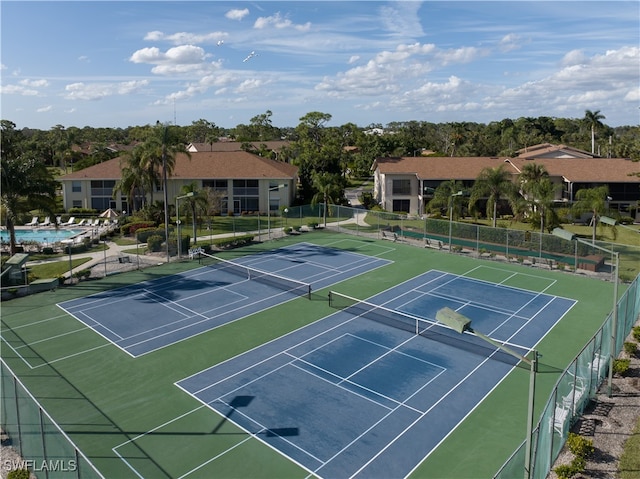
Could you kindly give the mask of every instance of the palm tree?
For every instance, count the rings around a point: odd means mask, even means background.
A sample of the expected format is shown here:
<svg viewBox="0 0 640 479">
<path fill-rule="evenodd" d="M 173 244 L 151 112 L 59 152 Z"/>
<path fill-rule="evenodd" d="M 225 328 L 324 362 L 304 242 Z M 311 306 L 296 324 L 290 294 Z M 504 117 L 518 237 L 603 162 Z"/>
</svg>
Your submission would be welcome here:
<svg viewBox="0 0 640 479">
<path fill-rule="evenodd" d="M 599 187 L 583 189 L 578 190 L 575 196 L 576 201 L 573 205 L 572 209 L 577 216 L 587 212 L 592 213 L 591 223 L 589 224 L 593 227 L 592 238 L 592 242 L 595 243 L 596 237 L 596 230 L 599 222 L 598 219 L 606 211 L 607 201 L 609 191 L 607 184 Z"/>
<path fill-rule="evenodd" d="M 607 118 L 599 112 L 600 110 L 595 111 L 585 110 L 585 114 L 584 121 L 590 128 L 591 132 L 591 142 L 592 146 L 591 153 L 594 154 L 595 152 L 595 130 L 603 126 L 604 126 L 600 120 Z"/>
<path fill-rule="evenodd" d="M 517 193 L 517 188 L 511 179 L 511 175 L 508 171 L 504 169 L 504 164 L 494 168 L 487 167 L 481 171 L 473 186 L 469 203 L 469 207 L 471 210 L 481 198 L 487 198 L 487 204 L 486 215 L 492 217 L 492 226 L 495 228 L 497 224 L 497 211 L 500 200 L 504 198 L 515 208 Z"/>
<path fill-rule="evenodd" d="M 113 193 L 114 198 L 120 193 L 125 194 L 132 211 L 137 211 L 144 206 L 146 197 L 145 190 L 146 183 L 145 180 L 145 173 L 141 168 L 141 162 L 137 156 L 138 150 L 134 149 L 126 154 L 121 160 L 121 177 L 114 186 Z"/>
<path fill-rule="evenodd" d="M 342 195 L 343 190 L 341 184 L 342 179 L 339 174 L 334 174 L 323 172 L 315 172 L 312 177 L 313 179 L 312 183 L 313 187 L 317 192 L 312 198 L 311 203 L 314 207 L 319 202 L 324 202 L 324 210 L 323 215 L 325 228 L 327 221 L 327 212 L 329 204 L 335 204 Z"/>
<path fill-rule="evenodd" d="M 549 178 L 545 177 L 538 181 L 533 188 L 531 188 L 532 197 L 531 199 L 534 205 L 534 210 L 536 210 L 540 217 L 540 233 L 543 234 L 546 225 L 548 230 L 558 225 L 559 221 L 557 214 L 552 207 L 558 185 L 555 185 Z"/>
<path fill-rule="evenodd" d="M 181 191 L 182 196 L 192 193 L 194 195 L 183 199 L 184 203 L 191 212 L 192 218 L 192 223 L 193 239 L 194 245 L 197 241 L 197 221 L 198 213 L 207 211 L 209 202 L 207 196 L 202 195 L 195 182 L 182 186 Z"/>
<path fill-rule="evenodd" d="M 464 190 L 464 186 L 462 182 L 455 180 L 450 180 L 443 182 L 435 189 L 433 198 L 428 202 L 428 208 L 430 212 L 436 212 L 448 209 L 451 204 L 452 199 L 452 195 Z M 458 202 L 453 202 L 452 216 L 455 218 L 460 217 L 462 205 L 459 205 Z"/>
</svg>

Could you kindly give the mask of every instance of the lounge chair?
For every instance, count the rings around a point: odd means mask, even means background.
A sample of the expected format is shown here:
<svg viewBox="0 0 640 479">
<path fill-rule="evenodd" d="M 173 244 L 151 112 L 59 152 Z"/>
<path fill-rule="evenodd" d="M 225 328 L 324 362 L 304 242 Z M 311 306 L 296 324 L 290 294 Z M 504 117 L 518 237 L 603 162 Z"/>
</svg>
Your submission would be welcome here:
<svg viewBox="0 0 640 479">
<path fill-rule="evenodd" d="M 57 227 L 62 226 L 62 219 L 59 215 L 57 218 L 56 216 L 56 225 L 59 226 Z"/>
<path fill-rule="evenodd" d="M 25 226 L 34 226 L 38 225 L 38 219 L 40 219 L 36 216 L 34 216 L 30 222 L 25 224 Z"/>
<path fill-rule="evenodd" d="M 88 220 L 84 219 L 81 219 L 77 225 L 74 226 L 86 226 L 86 221 Z"/>
<path fill-rule="evenodd" d="M 38 225 L 41 226 L 50 226 L 51 224 L 50 218 L 48 215 L 43 222 Z"/>
<path fill-rule="evenodd" d="M 91 224 L 91 220 L 89 225 L 93 227 L 95 227 L 99 226 L 100 220 L 101 219 L 95 219 Z"/>
<path fill-rule="evenodd" d="M 75 217 L 70 217 L 69 220 L 63 223 L 61 223 L 61 226 L 70 226 L 74 225 L 75 221 Z"/>
</svg>

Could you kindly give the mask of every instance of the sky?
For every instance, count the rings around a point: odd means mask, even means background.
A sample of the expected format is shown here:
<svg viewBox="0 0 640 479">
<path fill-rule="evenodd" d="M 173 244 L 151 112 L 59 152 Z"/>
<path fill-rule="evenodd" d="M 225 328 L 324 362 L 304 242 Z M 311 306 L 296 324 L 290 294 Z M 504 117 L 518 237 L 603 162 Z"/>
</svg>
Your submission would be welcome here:
<svg viewBox="0 0 640 479">
<path fill-rule="evenodd" d="M 583 119 L 586 110 L 600 111 L 607 126 L 640 125 L 640 1 L 408 1 L 402 2 L 368 1 L 53 1 L 3 0 L 1 4 L 0 117 L 21 127 L 49 129 L 57 125 L 123 128 L 157 123 L 188 125 L 201 118 L 230 129 L 270 110 L 274 127 L 296 127 L 305 114 L 317 111 L 331 115 L 328 127 L 353 123 L 361 127 L 407 121 L 488 123 L 508 118 L 548 116 Z"/>
</svg>

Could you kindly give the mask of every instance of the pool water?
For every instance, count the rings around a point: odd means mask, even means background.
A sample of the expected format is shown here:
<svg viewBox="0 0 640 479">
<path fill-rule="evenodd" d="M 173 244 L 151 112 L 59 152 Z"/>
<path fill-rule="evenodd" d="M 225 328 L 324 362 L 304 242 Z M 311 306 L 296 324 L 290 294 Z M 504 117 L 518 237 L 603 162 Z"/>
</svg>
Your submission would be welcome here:
<svg viewBox="0 0 640 479">
<path fill-rule="evenodd" d="M 32 229 L 15 229 L 16 241 L 18 243 L 36 242 L 41 243 L 53 243 L 70 238 L 83 232 L 83 230 L 73 229 L 41 229 L 36 228 Z M 4 230 L 0 232 L 0 240 L 3 242 L 9 242 L 9 235 L 8 231 Z"/>
</svg>

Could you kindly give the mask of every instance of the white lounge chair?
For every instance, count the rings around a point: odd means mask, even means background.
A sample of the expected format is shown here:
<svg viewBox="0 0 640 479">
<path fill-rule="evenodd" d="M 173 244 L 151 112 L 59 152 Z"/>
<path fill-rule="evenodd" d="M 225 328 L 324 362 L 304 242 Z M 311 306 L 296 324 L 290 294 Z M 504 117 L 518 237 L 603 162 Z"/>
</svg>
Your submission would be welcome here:
<svg viewBox="0 0 640 479">
<path fill-rule="evenodd" d="M 88 220 L 85 219 L 81 219 L 78 224 L 74 225 L 77 226 L 84 226 L 86 225 L 86 221 Z"/>
<path fill-rule="evenodd" d="M 62 226 L 62 219 L 59 215 L 57 218 L 56 216 L 56 225 L 59 226 L 57 227 Z"/>
<path fill-rule="evenodd" d="M 48 215 L 43 222 L 38 225 L 41 226 L 50 226 L 51 224 L 50 218 Z"/>
<path fill-rule="evenodd" d="M 34 216 L 30 222 L 25 224 L 25 226 L 34 226 L 38 225 L 38 219 L 40 219 L 36 216 Z"/>
<path fill-rule="evenodd" d="M 101 219 L 95 219 L 91 224 L 91 221 L 89 225 L 95 227 L 99 226 L 100 220 Z"/>
<path fill-rule="evenodd" d="M 565 430 L 569 425 L 570 419 L 570 410 L 564 407 L 556 406 L 554 412 L 554 417 L 549 419 L 553 421 L 553 428 L 558 434 L 563 435 Z"/>
<path fill-rule="evenodd" d="M 63 223 L 61 223 L 61 226 L 71 226 L 75 224 L 75 217 L 70 217 L 69 220 Z"/>
</svg>

